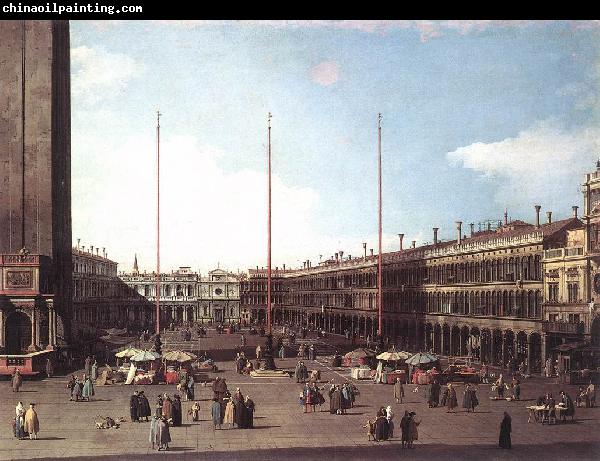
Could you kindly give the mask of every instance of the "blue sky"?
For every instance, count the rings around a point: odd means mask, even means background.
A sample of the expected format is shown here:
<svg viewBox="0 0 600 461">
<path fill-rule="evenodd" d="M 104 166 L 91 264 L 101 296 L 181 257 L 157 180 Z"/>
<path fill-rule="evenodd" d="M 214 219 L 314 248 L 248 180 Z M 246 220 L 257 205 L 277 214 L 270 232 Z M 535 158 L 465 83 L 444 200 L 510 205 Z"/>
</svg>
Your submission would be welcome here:
<svg viewBox="0 0 600 461">
<path fill-rule="evenodd" d="M 440 227 L 441 238 L 454 238 L 454 221 L 473 222 L 500 218 L 507 207 L 512 218 L 532 221 L 534 203 L 554 212 L 555 219 L 568 216 L 572 205 L 581 205 L 580 185 L 584 173 L 592 169 L 598 154 L 599 25 L 592 22 L 334 22 L 76 22 L 72 23 L 73 211 L 74 238 L 81 238 L 82 244 L 104 247 L 125 271 L 131 267 L 134 252 L 145 270 L 154 268 L 155 110 L 160 107 L 162 117 L 162 221 L 163 268 L 169 270 L 185 264 L 206 272 L 217 264 L 235 270 L 266 264 L 265 172 L 266 114 L 273 112 L 274 224 L 274 264 L 293 266 L 309 258 L 314 263 L 340 250 L 356 256 L 362 252 L 361 242 L 376 243 L 376 171 L 377 112 L 383 112 L 384 250 L 396 249 L 398 231 L 420 244 L 431 241 L 432 227 Z"/>
</svg>

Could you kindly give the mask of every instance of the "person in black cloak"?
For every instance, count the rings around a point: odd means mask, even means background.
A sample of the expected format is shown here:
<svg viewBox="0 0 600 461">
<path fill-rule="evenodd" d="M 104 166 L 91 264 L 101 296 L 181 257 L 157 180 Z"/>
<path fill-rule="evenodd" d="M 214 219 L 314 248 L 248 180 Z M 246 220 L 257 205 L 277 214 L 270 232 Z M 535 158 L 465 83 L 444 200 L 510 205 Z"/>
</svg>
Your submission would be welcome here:
<svg viewBox="0 0 600 461">
<path fill-rule="evenodd" d="M 234 398 L 235 414 L 234 413 L 235 424 L 241 429 L 246 427 L 247 413 L 247 409 L 243 400 L 243 398 L 239 399 Z"/>
<path fill-rule="evenodd" d="M 405 411 L 404 415 L 402 418 L 400 423 L 401 433 L 402 448 L 405 448 L 405 446 L 408 446 L 409 440 L 410 420 L 410 416 L 408 411 Z"/>
<path fill-rule="evenodd" d="M 178 394 L 175 394 L 174 397 L 172 404 L 172 413 L 173 427 L 177 427 L 181 426 L 182 422 L 182 409 L 180 397 Z"/>
<path fill-rule="evenodd" d="M 504 412 L 504 417 L 502 421 L 500 426 L 499 443 L 499 447 L 505 449 L 511 449 L 511 418 L 507 412 Z"/>
<path fill-rule="evenodd" d="M 138 396 L 138 419 L 146 418 L 146 421 L 149 421 L 149 417 L 151 416 L 151 412 L 149 402 L 143 391 L 139 391 Z"/>
<path fill-rule="evenodd" d="M 389 436 L 389 424 L 387 419 L 385 415 L 385 409 L 383 412 L 380 410 L 377 417 L 375 421 L 375 440 L 378 441 L 388 440 Z"/>
<path fill-rule="evenodd" d="M 245 405 L 246 407 L 246 423 L 245 427 L 248 428 L 253 428 L 253 419 L 254 417 L 255 405 L 253 401 L 248 394 L 246 397 Z"/>
<path fill-rule="evenodd" d="M 130 398 L 130 414 L 131 420 L 132 422 L 136 421 L 139 422 L 139 404 L 138 391 L 134 391 L 134 393 Z"/>
</svg>

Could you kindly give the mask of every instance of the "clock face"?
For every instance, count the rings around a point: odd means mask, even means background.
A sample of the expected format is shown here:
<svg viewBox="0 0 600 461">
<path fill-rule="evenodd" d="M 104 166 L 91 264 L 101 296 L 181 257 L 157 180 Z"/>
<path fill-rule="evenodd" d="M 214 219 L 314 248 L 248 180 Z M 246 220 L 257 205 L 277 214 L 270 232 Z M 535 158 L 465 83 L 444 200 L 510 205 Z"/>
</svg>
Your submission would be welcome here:
<svg viewBox="0 0 600 461">
<path fill-rule="evenodd" d="M 594 291 L 598 294 L 600 294 L 600 273 L 596 273 L 594 277 Z"/>
<path fill-rule="evenodd" d="M 224 291 L 220 288 L 216 288 L 215 290 L 215 294 L 217 295 L 221 295 L 223 292 Z"/>
</svg>

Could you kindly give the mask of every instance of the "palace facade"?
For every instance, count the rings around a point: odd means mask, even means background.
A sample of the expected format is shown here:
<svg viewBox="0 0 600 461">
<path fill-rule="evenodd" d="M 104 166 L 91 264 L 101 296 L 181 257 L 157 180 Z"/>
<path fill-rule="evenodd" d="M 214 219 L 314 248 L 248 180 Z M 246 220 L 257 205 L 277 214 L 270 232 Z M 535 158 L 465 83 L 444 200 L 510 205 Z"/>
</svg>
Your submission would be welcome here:
<svg viewBox="0 0 600 461">
<path fill-rule="evenodd" d="M 167 326 L 172 322 L 177 324 L 190 322 L 203 323 L 228 323 L 240 321 L 240 305 L 239 290 L 240 276 L 219 268 L 210 271 L 207 276 L 203 276 L 189 267 L 182 267 L 170 273 L 160 274 L 160 293 L 161 325 Z M 132 274 L 123 273 L 119 275 L 120 280 L 129 288 L 132 297 L 141 297 L 152 305 L 156 302 L 156 273 L 139 273 L 136 257 Z M 156 315 L 154 310 L 150 309 L 146 316 L 153 324 Z"/>
</svg>

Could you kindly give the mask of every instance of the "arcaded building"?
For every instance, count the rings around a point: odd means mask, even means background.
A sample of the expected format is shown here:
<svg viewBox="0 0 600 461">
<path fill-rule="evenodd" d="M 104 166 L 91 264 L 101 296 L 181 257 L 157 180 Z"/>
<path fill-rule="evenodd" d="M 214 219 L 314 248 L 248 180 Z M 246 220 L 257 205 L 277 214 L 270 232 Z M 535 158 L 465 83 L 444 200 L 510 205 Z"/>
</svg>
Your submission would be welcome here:
<svg viewBox="0 0 600 461">
<path fill-rule="evenodd" d="M 577 206 L 569 218 L 553 221 L 551 212 L 546 212 L 544 222 L 540 218 L 541 207 L 535 206 L 534 224 L 517 220 L 509 221 L 506 214 L 497 226 L 477 231 L 470 225 L 468 234 L 463 231 L 462 222 L 456 222 L 456 240 L 439 242 L 437 228 L 433 228 L 433 244 L 383 254 L 383 334 L 399 347 L 414 350 L 430 350 L 444 355 L 471 356 L 483 362 L 497 364 L 506 363 L 512 358 L 526 363 L 531 371 L 539 371 L 544 358 L 556 355 L 556 346 L 578 341 L 597 342 L 600 337 L 600 323 L 596 314 L 596 303 L 600 303 L 600 168 L 587 176 L 584 186 L 585 215 L 580 220 Z M 378 325 L 377 284 L 377 257 L 373 254 L 355 258 L 340 253 L 315 267 L 306 262 L 304 268 L 274 275 L 273 314 L 275 320 L 314 325 L 333 332 L 355 331 L 362 336 L 376 338 Z M 241 283 L 242 309 L 250 309 L 252 320 L 264 319 L 266 306 L 266 274 L 249 272 L 249 277 Z"/>
</svg>

